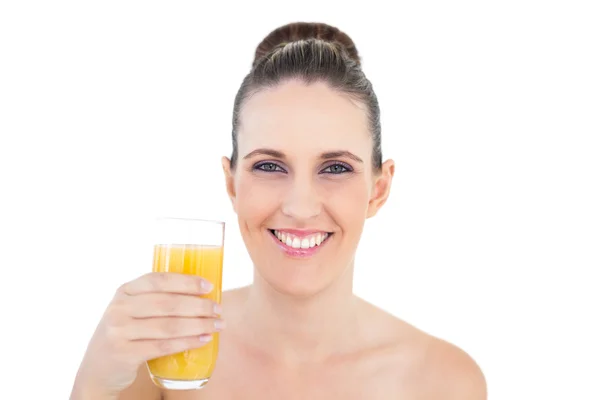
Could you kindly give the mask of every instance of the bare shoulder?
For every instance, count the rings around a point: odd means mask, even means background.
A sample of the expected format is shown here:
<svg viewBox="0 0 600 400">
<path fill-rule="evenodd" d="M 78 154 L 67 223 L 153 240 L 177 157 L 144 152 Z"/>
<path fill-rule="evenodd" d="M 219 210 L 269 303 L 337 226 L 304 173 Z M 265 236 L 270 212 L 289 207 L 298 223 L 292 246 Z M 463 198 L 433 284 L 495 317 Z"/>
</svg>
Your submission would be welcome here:
<svg viewBox="0 0 600 400">
<path fill-rule="evenodd" d="M 418 392 L 421 398 L 430 399 L 485 400 L 487 396 L 487 390 L 485 378 L 480 368 L 471 356 L 457 346 L 435 337 L 400 319 L 372 305 L 365 302 L 371 325 L 378 327 L 378 331 L 382 333 L 375 342 L 384 343 L 385 353 L 391 356 L 387 363 L 394 372 L 389 376 L 398 381 L 402 387 L 411 386 L 411 392 Z"/>
<path fill-rule="evenodd" d="M 438 396 L 442 396 L 446 399 L 477 400 L 483 400 L 487 399 L 487 387 L 485 378 L 482 371 L 478 365 L 470 355 L 460 348 L 439 338 L 430 337 L 426 352 L 423 359 L 423 376 L 433 383 L 430 387 L 433 395 Z"/>
<path fill-rule="evenodd" d="M 243 317 L 240 313 L 241 307 L 245 302 L 247 298 L 250 285 L 223 291 L 221 299 L 221 305 L 223 310 L 222 317 L 226 320 L 229 327 L 226 331 L 221 334 L 222 339 L 229 334 L 226 332 L 231 332 L 231 327 Z"/>
<path fill-rule="evenodd" d="M 240 287 L 223 291 L 222 295 L 223 301 L 228 300 L 233 300 L 246 296 L 247 293 L 250 286 L 242 286 L 244 287 Z"/>
<path fill-rule="evenodd" d="M 225 312 L 229 309 L 234 308 L 239 305 L 243 301 L 244 301 L 246 297 L 248 292 L 249 286 L 241 287 L 224 291 L 223 290 L 222 296 L 222 300 L 221 302 Z"/>
</svg>

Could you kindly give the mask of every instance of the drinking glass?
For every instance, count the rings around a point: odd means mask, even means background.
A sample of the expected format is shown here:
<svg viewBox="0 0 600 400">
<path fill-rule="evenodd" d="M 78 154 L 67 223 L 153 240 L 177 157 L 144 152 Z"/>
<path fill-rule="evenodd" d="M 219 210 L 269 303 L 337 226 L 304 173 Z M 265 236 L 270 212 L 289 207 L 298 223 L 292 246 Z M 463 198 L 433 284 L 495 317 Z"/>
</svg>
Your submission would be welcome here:
<svg viewBox="0 0 600 400">
<path fill-rule="evenodd" d="M 208 294 L 200 296 L 220 304 L 222 291 L 222 274 L 224 243 L 224 222 L 194 219 L 172 218 L 159 218 L 156 222 L 154 249 L 153 272 L 181 273 L 199 276 L 211 282 L 214 286 L 213 290 Z M 213 340 L 199 348 L 150 360 L 146 363 L 153 381 L 157 386 L 167 389 L 185 390 L 202 388 L 209 380 L 214 369 L 219 349 L 219 333 L 213 333 Z"/>
</svg>

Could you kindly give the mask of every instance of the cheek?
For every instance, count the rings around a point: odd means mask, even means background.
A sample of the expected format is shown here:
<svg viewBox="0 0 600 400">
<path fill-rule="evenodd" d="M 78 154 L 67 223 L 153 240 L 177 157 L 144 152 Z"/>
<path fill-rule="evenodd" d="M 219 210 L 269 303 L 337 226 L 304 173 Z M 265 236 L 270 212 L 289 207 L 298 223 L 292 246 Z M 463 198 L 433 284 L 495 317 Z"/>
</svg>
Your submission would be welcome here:
<svg viewBox="0 0 600 400">
<path fill-rule="evenodd" d="M 354 231 L 359 235 L 366 218 L 368 208 L 369 196 L 369 188 L 368 183 L 363 179 L 358 178 L 349 180 L 345 182 L 331 182 L 329 188 L 326 188 L 326 199 L 325 204 L 329 214 L 331 215 L 346 233 L 351 233 L 348 231 Z"/>
<path fill-rule="evenodd" d="M 275 182 L 265 180 L 248 175 L 242 175 L 237 179 L 236 192 L 236 208 L 239 220 L 245 224 L 249 230 L 258 229 L 260 224 L 264 222 L 268 217 L 276 212 L 279 206 L 279 200 L 281 197 L 282 185 Z"/>
</svg>

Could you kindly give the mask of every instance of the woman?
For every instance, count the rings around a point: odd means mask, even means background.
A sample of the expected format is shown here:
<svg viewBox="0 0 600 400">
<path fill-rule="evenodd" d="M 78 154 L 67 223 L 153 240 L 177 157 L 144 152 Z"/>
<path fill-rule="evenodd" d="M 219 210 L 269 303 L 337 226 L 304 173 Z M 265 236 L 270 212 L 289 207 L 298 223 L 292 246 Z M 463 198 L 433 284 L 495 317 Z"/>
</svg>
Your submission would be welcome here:
<svg viewBox="0 0 600 400">
<path fill-rule="evenodd" d="M 72 399 L 309 399 L 437 399 L 481 400 L 487 398 L 484 377 L 474 361 L 457 347 L 429 335 L 352 295 L 354 257 L 366 218 L 373 217 L 387 200 L 394 173 L 393 160 L 382 162 L 378 103 L 371 85 L 362 71 L 357 51 L 349 36 L 326 24 L 293 23 L 273 31 L 258 46 L 252 70 L 244 80 L 235 100 L 233 118 L 233 155 L 222 160 L 227 190 L 238 218 L 241 233 L 255 268 L 253 285 L 223 293 L 222 310 L 195 295 L 206 292 L 201 279 L 193 276 L 148 274 L 120 287 L 89 344 L 74 385 Z M 150 380 L 144 361 L 158 356 L 200 347 L 205 334 L 222 330 L 218 366 L 205 389 L 189 392 L 162 392 Z"/>
</svg>

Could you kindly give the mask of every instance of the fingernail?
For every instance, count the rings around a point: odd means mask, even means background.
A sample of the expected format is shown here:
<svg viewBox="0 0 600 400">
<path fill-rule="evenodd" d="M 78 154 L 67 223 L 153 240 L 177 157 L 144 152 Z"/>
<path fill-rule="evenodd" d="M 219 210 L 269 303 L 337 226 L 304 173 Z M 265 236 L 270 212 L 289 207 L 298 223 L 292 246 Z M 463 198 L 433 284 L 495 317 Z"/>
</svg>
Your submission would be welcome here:
<svg viewBox="0 0 600 400">
<path fill-rule="evenodd" d="M 215 287 L 214 286 L 211 282 L 204 280 L 202 280 L 202 289 L 208 292 L 213 291 L 211 290 Z"/>
<path fill-rule="evenodd" d="M 221 315 L 222 313 L 222 306 L 219 304 L 215 304 L 214 307 L 214 313 L 218 315 Z"/>
<path fill-rule="evenodd" d="M 203 334 L 199 336 L 199 340 L 204 343 L 206 343 L 210 342 L 213 338 L 212 334 Z"/>
<path fill-rule="evenodd" d="M 224 329 L 225 327 L 225 321 L 223 320 L 216 320 L 215 323 L 215 329 L 218 331 L 220 331 Z"/>
</svg>

